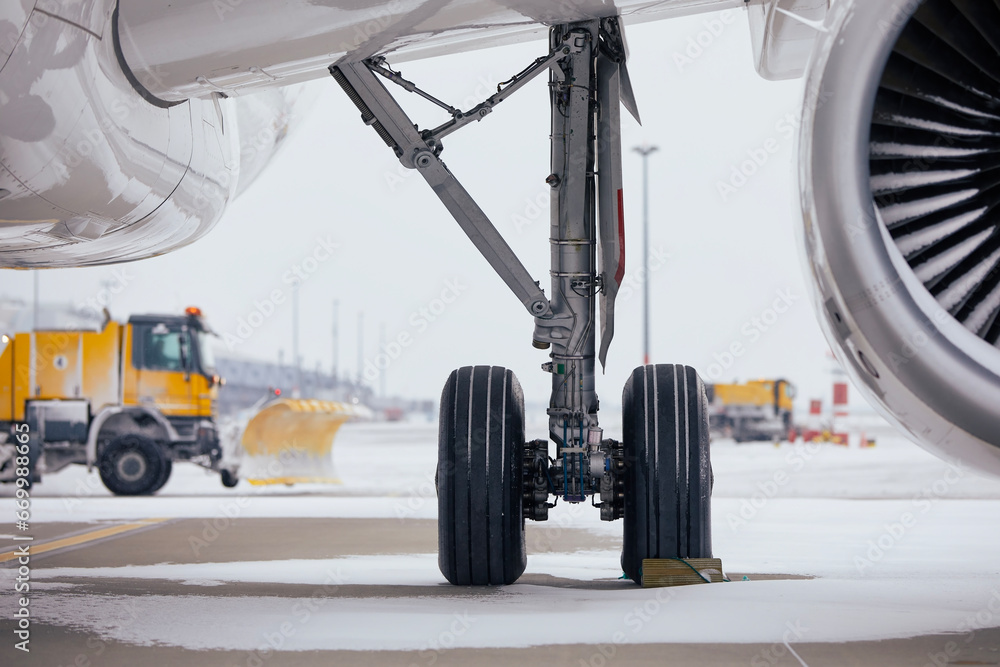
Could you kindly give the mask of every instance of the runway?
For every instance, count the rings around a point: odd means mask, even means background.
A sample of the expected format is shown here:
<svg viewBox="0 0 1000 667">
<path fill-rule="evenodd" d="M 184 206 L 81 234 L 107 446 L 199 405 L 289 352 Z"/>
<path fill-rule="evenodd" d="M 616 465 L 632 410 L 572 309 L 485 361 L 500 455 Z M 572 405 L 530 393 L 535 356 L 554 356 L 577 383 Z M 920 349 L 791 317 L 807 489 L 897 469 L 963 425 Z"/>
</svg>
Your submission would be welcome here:
<svg viewBox="0 0 1000 667">
<path fill-rule="evenodd" d="M 475 590 L 448 586 L 436 569 L 436 506 L 424 483 L 435 447 L 433 426 L 356 425 L 344 432 L 334 451 L 341 487 L 222 488 L 216 479 L 183 465 L 159 497 L 119 499 L 91 487 L 82 469 L 68 470 L 37 485 L 32 507 L 31 614 L 30 654 L 14 649 L 16 559 L 1 563 L 0 630 L 3 665 L 400 665 L 405 667 L 447 665 L 884 665 L 1000 664 L 1000 538 L 992 528 L 1000 507 L 1000 485 L 950 469 L 902 441 L 883 441 L 875 451 L 716 443 L 715 552 L 722 559 L 731 583 L 646 591 L 619 578 L 620 524 L 602 524 L 591 507 L 559 505 L 548 524 L 528 524 L 529 569 L 516 586 Z M 0 555 L 14 550 L 13 530 L 0 529 Z M 908 512 L 916 519 L 898 535 L 893 527 Z M 383 472 L 380 480 L 364 475 L 365 460 Z M 3 507 L 13 507 L 10 487 L 3 487 Z"/>
</svg>

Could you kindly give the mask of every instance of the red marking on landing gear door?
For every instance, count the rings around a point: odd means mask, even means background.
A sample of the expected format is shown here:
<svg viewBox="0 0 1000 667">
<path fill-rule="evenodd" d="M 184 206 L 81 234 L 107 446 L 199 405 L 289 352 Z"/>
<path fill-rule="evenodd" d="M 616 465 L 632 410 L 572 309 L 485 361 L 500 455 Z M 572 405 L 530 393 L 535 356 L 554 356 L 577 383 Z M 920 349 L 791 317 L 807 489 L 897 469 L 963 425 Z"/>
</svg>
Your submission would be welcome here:
<svg viewBox="0 0 1000 667">
<path fill-rule="evenodd" d="M 615 281 L 620 287 L 625 271 L 625 224 L 623 202 L 623 189 L 617 190 L 618 218 L 618 230 L 619 258 L 617 270 L 615 274 Z"/>
</svg>

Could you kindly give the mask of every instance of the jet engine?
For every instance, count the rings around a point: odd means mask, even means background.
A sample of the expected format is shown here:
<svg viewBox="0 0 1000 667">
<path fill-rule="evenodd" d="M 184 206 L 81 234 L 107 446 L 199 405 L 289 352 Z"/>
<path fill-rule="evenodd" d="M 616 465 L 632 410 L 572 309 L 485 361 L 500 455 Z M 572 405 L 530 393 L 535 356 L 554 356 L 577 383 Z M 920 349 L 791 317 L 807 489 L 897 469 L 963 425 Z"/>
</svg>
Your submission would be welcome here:
<svg viewBox="0 0 1000 667">
<path fill-rule="evenodd" d="M 193 242 L 213 228 L 231 199 L 248 186 L 276 152 L 295 119 L 297 108 L 314 97 L 297 86 L 262 91 L 236 99 L 217 92 L 186 100 L 166 101 L 151 94 L 134 76 L 123 57 L 129 35 L 119 31 L 118 4 L 112 0 L 76 0 L 37 6 L 31 2 L 9 2 L 0 7 L 0 267 L 51 267 L 105 264 L 155 256 Z"/>
<path fill-rule="evenodd" d="M 939 456 L 1000 474 L 1000 216 L 1000 30 L 1000 5 L 980 0 L 838 0 L 831 9 L 809 66 L 801 144 L 800 184 L 804 215 L 802 237 L 821 325 L 841 363 L 872 404 L 913 439 Z"/>
</svg>

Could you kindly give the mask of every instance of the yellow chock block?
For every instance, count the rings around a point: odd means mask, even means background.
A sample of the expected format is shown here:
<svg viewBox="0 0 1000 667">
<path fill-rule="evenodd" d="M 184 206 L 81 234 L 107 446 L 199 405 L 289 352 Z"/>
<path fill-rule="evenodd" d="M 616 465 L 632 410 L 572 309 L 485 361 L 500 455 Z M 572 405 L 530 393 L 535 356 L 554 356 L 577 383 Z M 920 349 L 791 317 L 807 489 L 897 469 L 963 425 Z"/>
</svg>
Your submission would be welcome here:
<svg viewBox="0 0 1000 667">
<path fill-rule="evenodd" d="M 641 585 L 645 588 L 678 586 L 708 583 L 718 583 L 724 581 L 722 562 L 719 558 L 694 558 L 692 559 L 644 559 L 642 565 Z"/>
</svg>

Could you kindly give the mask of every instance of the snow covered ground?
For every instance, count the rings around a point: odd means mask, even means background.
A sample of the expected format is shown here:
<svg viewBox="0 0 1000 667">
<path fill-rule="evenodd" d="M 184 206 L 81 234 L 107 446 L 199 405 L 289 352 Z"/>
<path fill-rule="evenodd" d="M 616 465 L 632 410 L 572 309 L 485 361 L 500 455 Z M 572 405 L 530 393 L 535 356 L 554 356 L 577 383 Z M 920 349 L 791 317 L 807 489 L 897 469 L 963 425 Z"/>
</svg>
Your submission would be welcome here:
<svg viewBox="0 0 1000 667">
<path fill-rule="evenodd" d="M 432 649 L 436 647 L 504 647 L 549 644 L 842 642 L 946 633 L 970 639 L 976 629 L 1000 626 L 1000 532 L 994 528 L 1000 509 L 1000 483 L 938 460 L 899 437 L 881 434 L 874 449 L 817 445 L 714 443 L 714 548 L 732 583 L 654 591 L 617 583 L 621 523 L 603 524 L 592 507 L 559 505 L 548 524 L 530 526 L 527 583 L 475 592 L 445 586 L 432 553 L 301 559 L 289 544 L 286 560 L 180 563 L 119 567 L 48 567 L 40 559 L 31 573 L 42 594 L 33 602 L 37 619 L 129 643 L 254 651 L 264 638 L 280 631 L 282 652 L 316 649 Z M 361 424 L 344 427 L 333 450 L 340 486 L 222 488 L 216 476 L 189 465 L 175 465 L 173 478 L 155 498 L 115 498 L 80 467 L 51 476 L 35 489 L 32 512 L 36 522 L 89 522 L 153 518 L 239 519 L 329 517 L 378 519 L 391 532 L 408 519 L 435 519 L 433 481 L 437 434 L 433 425 Z M 168 581 L 184 589 L 184 595 L 79 595 L 76 588 L 102 580 Z M 212 596 L 211 590 L 232 582 L 310 586 L 326 603 L 305 608 L 299 594 Z M 581 530 L 593 535 L 595 548 L 559 550 L 560 537 Z M 117 622 L 114 608 L 132 604 L 131 623 Z M 239 624 L 205 624 L 205 618 L 239 618 Z M 11 595 L 0 597 L 3 616 L 13 610 Z M 556 633 L 551 622 L 557 613 L 563 616 Z"/>
</svg>

